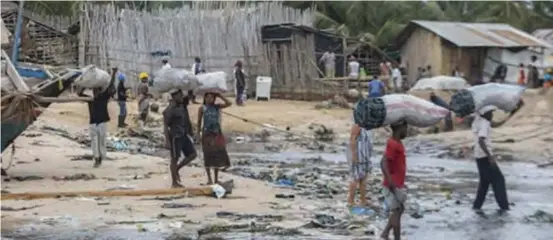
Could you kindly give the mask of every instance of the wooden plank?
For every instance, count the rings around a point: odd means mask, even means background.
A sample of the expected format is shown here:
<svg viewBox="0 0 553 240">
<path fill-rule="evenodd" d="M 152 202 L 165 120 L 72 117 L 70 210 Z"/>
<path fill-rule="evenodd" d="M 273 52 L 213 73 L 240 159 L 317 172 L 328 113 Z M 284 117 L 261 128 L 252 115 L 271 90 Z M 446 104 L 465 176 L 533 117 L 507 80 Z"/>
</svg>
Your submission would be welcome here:
<svg viewBox="0 0 553 240">
<path fill-rule="evenodd" d="M 17 70 L 4 50 L 2 50 L 1 55 L 2 53 L 2 58 L 4 58 L 6 62 L 6 72 L 17 91 L 23 92 L 27 92 L 29 91 L 29 87 L 27 85 L 23 80 L 17 71 Z"/>
<path fill-rule="evenodd" d="M 137 190 L 125 190 L 103 191 L 85 191 L 63 192 L 36 192 L 16 193 L 2 194 L 0 198 L 2 201 L 9 200 L 28 200 L 52 198 L 71 197 L 109 197 L 132 196 L 159 195 L 168 195 L 187 194 L 190 196 L 211 196 L 213 193 L 211 187 L 205 187 L 201 188 L 183 188 L 161 189 Z"/>
</svg>

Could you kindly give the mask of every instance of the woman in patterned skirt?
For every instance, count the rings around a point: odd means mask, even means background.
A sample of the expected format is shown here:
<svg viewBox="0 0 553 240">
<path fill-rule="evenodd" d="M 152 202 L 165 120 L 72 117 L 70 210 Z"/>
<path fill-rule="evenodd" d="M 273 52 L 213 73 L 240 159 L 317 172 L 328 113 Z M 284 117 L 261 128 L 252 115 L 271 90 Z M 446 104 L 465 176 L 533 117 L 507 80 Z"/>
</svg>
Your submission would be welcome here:
<svg viewBox="0 0 553 240">
<path fill-rule="evenodd" d="M 358 187 L 359 189 L 360 197 L 360 205 L 367 206 L 370 204 L 366 198 L 367 191 L 366 190 L 366 180 L 371 168 L 371 160 L 370 160 L 373 148 L 372 141 L 372 135 L 370 131 L 362 128 L 354 123 L 351 128 L 350 139 L 350 143 L 347 151 L 347 155 L 349 164 L 350 180 L 348 195 L 348 206 L 355 206 L 355 194 Z"/>
<path fill-rule="evenodd" d="M 206 170 L 208 178 L 208 186 L 214 183 L 218 183 L 218 176 L 219 170 L 224 170 L 230 166 L 230 161 L 226 149 L 226 143 L 222 133 L 221 122 L 221 109 L 228 107 L 232 105 L 230 101 L 218 93 L 205 93 L 203 101 L 203 105 L 199 108 L 198 115 L 198 136 L 201 140 L 204 160 L 204 166 Z M 223 105 L 215 102 L 217 97 L 224 101 Z M 213 169 L 215 182 L 213 182 L 211 175 L 211 169 Z"/>
</svg>

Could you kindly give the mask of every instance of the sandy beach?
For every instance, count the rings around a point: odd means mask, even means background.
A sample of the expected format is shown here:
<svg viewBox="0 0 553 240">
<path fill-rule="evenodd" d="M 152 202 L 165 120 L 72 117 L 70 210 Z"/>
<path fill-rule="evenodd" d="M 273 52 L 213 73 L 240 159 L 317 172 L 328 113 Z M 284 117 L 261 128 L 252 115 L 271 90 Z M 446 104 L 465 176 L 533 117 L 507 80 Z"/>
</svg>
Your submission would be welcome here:
<svg viewBox="0 0 553 240">
<path fill-rule="evenodd" d="M 175 196 L 169 199 L 153 199 L 157 196 L 98 198 L 83 197 L 36 200 L 11 200 L 2 202 L 2 235 L 22 231 L 48 231 L 52 234 L 62 234 L 59 229 L 128 229 L 124 234 L 150 232 L 198 231 L 207 224 L 232 224 L 236 220 L 220 217 L 221 211 L 244 214 L 276 215 L 285 217 L 279 221 L 272 222 L 270 226 L 286 229 L 296 229 L 306 224 L 306 219 L 330 205 L 337 216 L 345 216 L 345 172 L 331 174 L 324 184 L 336 186 L 337 195 L 325 200 L 307 194 L 294 194 L 292 190 L 275 186 L 274 182 L 262 180 L 258 177 L 243 177 L 243 161 L 259 162 L 268 172 L 283 173 L 277 168 L 284 166 L 282 161 L 292 159 L 290 149 L 301 149 L 300 154 L 306 151 L 305 139 L 288 142 L 271 141 L 263 143 L 241 143 L 234 141 L 228 146 L 234 167 L 227 173 L 222 173 L 222 180 L 234 179 L 235 190 L 227 199 L 204 197 Z M 156 189 L 169 187 L 168 159 L 161 154 L 141 154 L 118 151 L 108 151 L 108 159 L 99 169 L 92 168 L 92 161 L 84 159 L 92 152 L 87 146 L 49 130 L 45 130 L 45 126 L 62 129 L 72 136 L 86 136 L 88 129 L 88 113 L 85 103 L 68 103 L 64 104 L 54 104 L 20 137 L 15 142 L 15 153 L 8 171 L 9 175 L 2 183 L 2 193 L 40 192 L 95 191 L 114 189 Z M 334 164 L 333 171 L 343 171 L 345 162 L 340 147 L 345 143 L 351 119 L 351 110 L 338 108 L 326 109 L 314 109 L 316 103 L 276 100 L 266 102 L 249 101 L 245 107 L 232 106 L 226 112 L 280 129 L 308 136 L 314 136 L 310 124 L 322 124 L 334 131 L 338 138 L 330 144 L 337 147 L 308 152 Z M 514 161 L 541 162 L 549 159 L 547 151 L 551 151 L 552 132 L 551 109 L 551 92 L 547 95 L 529 94 L 524 98 L 529 104 L 504 125 L 494 130 L 494 145 L 498 152 L 513 154 Z M 420 134 L 410 138 L 414 142 L 428 142 L 456 150 L 469 148 L 473 134 L 466 129 L 454 132 L 433 134 Z M 229 116 L 223 116 L 223 128 L 229 137 L 249 137 L 260 132 L 264 128 Z M 183 184 L 194 188 L 206 182 L 205 172 L 201 167 L 201 156 L 189 167 L 185 167 L 181 172 Z M 306 155 L 289 164 L 304 164 L 306 170 L 323 166 Z M 370 180 L 376 205 L 380 176 L 377 172 Z M 109 134 L 125 138 L 124 130 L 118 130 L 113 119 L 109 124 Z M 373 224 L 364 224 L 361 230 L 351 230 L 353 236 L 366 234 L 367 229 L 374 228 Z M 377 129 L 375 142 L 383 142 L 388 134 L 385 129 Z M 116 118 L 118 109 L 115 102 L 110 102 L 109 108 L 112 119 Z M 191 120 L 195 122 L 197 105 L 190 105 Z M 279 199 L 276 194 L 291 194 L 295 195 L 294 199 Z M 129 113 L 136 113 L 136 103 L 129 102 Z M 158 113 L 152 113 L 152 122 L 158 122 L 162 118 Z M 427 185 L 443 184 L 443 181 L 429 179 Z M 160 239 L 159 236 L 139 235 L 149 239 Z M 272 163 L 266 163 L 271 156 L 280 159 Z M 136 127 L 130 115 L 130 128 Z M 272 136 L 278 136 L 278 132 L 270 130 Z M 243 157 L 253 153 L 255 157 Z M 4 157 L 4 164 L 10 162 Z M 297 165 L 291 171 L 298 171 Z M 382 145 L 377 144 L 377 149 L 381 149 Z M 31 209 L 18 210 L 26 207 Z"/>
</svg>

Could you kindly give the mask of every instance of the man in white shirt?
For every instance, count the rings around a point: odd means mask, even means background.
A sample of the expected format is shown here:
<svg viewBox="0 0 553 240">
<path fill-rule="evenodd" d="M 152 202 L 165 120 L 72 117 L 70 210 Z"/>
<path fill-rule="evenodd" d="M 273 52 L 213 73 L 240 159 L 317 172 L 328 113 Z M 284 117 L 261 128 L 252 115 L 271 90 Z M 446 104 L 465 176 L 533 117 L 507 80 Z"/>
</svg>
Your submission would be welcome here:
<svg viewBox="0 0 553 240">
<path fill-rule="evenodd" d="M 325 77 L 330 78 L 334 78 L 335 76 L 335 54 L 332 49 L 333 48 L 329 48 L 323 55 L 319 61 L 320 63 L 321 61 L 324 65 L 325 73 Z"/>
<path fill-rule="evenodd" d="M 491 147 L 491 134 L 492 130 L 491 123 L 493 115 L 493 111 L 497 109 L 495 106 L 485 106 L 475 113 L 476 115 L 472 125 L 472 130 L 475 136 L 474 151 L 474 156 L 476 159 L 479 175 L 479 186 L 477 191 L 476 198 L 473 204 L 473 208 L 478 214 L 482 212 L 481 208 L 485 200 L 490 183 L 494 193 L 496 201 L 499 206 L 501 211 L 509 210 L 509 204 L 507 196 L 504 176 L 497 165 L 495 158 L 492 154 Z"/>
<path fill-rule="evenodd" d="M 352 55 L 348 64 L 348 66 L 349 72 L 348 77 L 357 79 L 359 77 L 360 65 L 358 61 L 356 60 L 355 56 Z"/>
<path fill-rule="evenodd" d="M 403 82 L 402 75 L 400 69 L 396 66 L 395 66 L 392 71 L 392 76 L 391 74 L 394 90 L 397 93 L 402 92 L 402 86 Z"/>
</svg>

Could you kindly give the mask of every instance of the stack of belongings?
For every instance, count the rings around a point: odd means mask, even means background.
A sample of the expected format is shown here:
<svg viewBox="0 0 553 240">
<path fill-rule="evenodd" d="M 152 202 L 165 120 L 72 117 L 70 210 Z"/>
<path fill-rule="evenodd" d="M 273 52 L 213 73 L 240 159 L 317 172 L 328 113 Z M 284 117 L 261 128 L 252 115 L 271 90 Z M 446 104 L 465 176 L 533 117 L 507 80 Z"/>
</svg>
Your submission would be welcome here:
<svg viewBox="0 0 553 240">
<path fill-rule="evenodd" d="M 381 97 L 373 98 L 367 98 L 360 101 L 355 106 L 353 114 L 355 123 L 360 126 L 368 130 L 394 124 L 403 121 L 412 126 L 425 128 L 432 126 L 440 122 L 450 111 L 431 102 L 415 96 L 404 94 L 390 94 Z"/>
<path fill-rule="evenodd" d="M 455 113 L 457 117 L 465 117 L 474 113 L 485 106 L 489 106 L 490 105 L 507 112 L 512 112 L 521 106 L 522 100 L 522 95 L 525 89 L 524 87 L 516 85 L 493 83 L 488 83 L 486 84 L 474 86 L 461 90 L 452 96 L 449 104 L 451 109 Z"/>
</svg>

